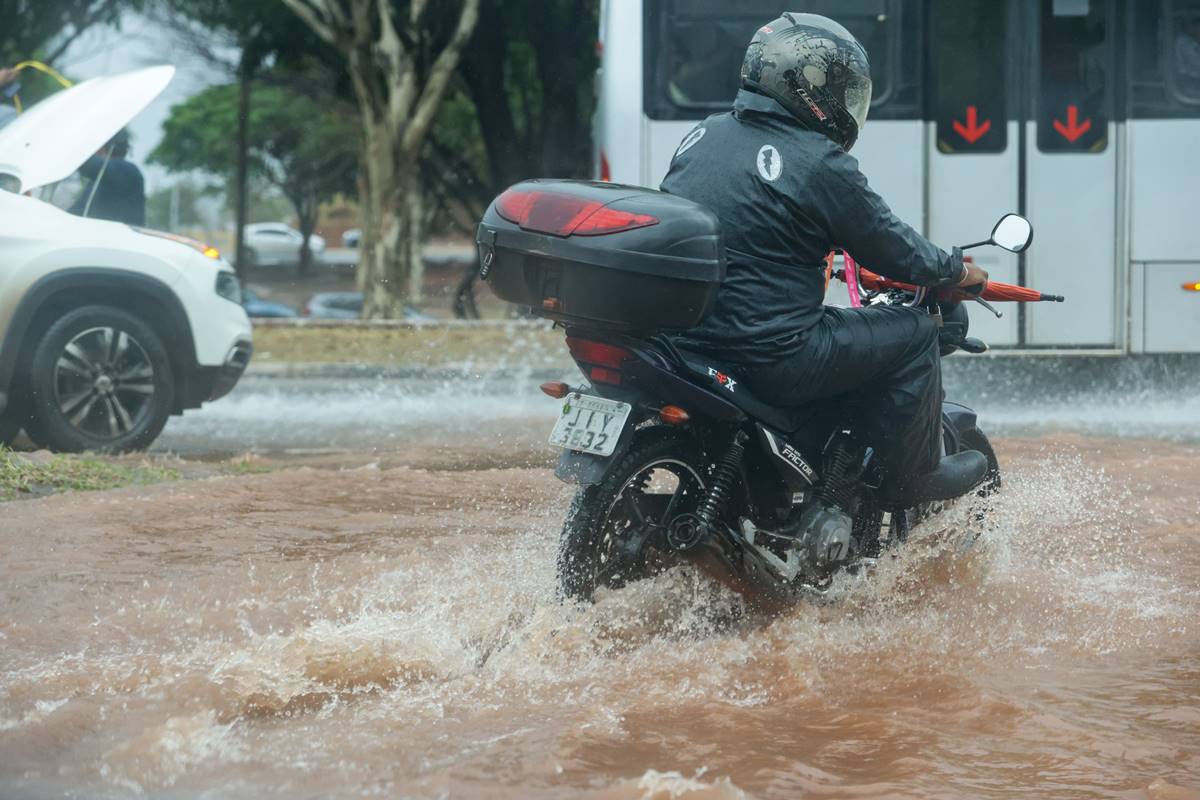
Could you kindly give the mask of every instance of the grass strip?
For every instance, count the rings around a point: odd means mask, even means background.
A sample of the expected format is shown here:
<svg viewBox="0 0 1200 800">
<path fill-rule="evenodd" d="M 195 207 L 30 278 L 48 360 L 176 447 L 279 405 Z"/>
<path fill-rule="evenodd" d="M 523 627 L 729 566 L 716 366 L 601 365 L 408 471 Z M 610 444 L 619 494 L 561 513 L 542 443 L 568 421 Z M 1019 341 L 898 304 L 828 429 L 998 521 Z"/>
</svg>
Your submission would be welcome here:
<svg viewBox="0 0 1200 800">
<path fill-rule="evenodd" d="M 143 485 L 179 479 L 180 475 L 177 469 L 147 464 L 127 465 L 109 462 L 96 457 L 59 454 L 44 458 L 18 454 L 0 445 L 0 503 L 26 497 L 35 497 L 62 491 L 92 491 L 112 489 L 132 485 Z"/>
<path fill-rule="evenodd" d="M 532 325 L 494 326 L 434 326 L 409 327 L 323 326 L 256 326 L 254 331 L 255 361 L 265 363 L 315 363 L 366 364 L 405 367 L 480 366 L 542 368 L 570 364 L 562 332 Z"/>
</svg>

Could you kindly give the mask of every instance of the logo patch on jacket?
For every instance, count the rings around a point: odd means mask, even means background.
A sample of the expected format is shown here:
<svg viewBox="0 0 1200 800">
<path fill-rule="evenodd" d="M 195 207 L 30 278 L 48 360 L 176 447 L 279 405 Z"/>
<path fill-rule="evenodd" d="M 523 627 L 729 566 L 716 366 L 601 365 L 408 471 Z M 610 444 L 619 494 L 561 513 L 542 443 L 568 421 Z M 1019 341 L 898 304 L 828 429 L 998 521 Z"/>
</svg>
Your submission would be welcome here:
<svg viewBox="0 0 1200 800">
<path fill-rule="evenodd" d="M 689 133 L 681 142 L 674 156 L 681 155 L 700 141 L 706 133 L 706 128 L 699 126 Z"/>
<path fill-rule="evenodd" d="M 709 376 L 716 380 L 718 384 L 724 387 L 731 392 L 734 392 L 737 381 L 731 377 L 713 368 L 709 367 L 707 371 Z"/>
<path fill-rule="evenodd" d="M 758 152 L 756 162 L 758 174 L 766 181 L 773 182 L 780 176 L 783 167 L 780 152 L 772 145 L 762 145 Z"/>
</svg>

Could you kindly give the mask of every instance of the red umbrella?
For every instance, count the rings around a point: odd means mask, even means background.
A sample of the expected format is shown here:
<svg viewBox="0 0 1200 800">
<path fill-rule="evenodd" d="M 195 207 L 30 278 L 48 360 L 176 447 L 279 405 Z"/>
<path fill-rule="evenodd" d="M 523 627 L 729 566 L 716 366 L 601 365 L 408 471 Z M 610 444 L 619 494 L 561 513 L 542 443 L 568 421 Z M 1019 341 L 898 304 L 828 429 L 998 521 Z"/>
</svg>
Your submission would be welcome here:
<svg viewBox="0 0 1200 800">
<path fill-rule="evenodd" d="M 1046 301 L 1063 302 L 1063 296 L 1045 294 L 1033 289 L 990 280 L 979 295 L 972 294 L 958 287 L 945 287 L 938 290 L 939 299 L 950 301 L 965 301 L 980 297 L 987 301 L 1033 302 Z M 896 290 L 915 291 L 916 286 L 887 278 L 860 267 L 859 272 L 859 282 L 865 288 L 872 291 Z"/>
</svg>

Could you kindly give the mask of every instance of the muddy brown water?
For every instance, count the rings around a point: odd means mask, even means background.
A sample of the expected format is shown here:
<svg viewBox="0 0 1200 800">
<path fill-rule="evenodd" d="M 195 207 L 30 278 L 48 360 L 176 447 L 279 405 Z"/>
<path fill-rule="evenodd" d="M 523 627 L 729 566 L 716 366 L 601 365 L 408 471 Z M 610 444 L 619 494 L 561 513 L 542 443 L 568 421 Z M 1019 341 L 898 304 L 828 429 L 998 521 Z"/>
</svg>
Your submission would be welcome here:
<svg viewBox="0 0 1200 800">
<path fill-rule="evenodd" d="M 425 797 L 758 798 L 1200 797 L 1200 447 L 1060 436 L 1001 442 L 1008 478 L 988 531 L 974 549 L 958 552 L 956 512 L 919 531 L 914 542 L 867 579 L 843 579 L 825 604 L 806 604 L 770 620 L 745 612 L 739 599 L 685 569 L 605 596 L 591 608 L 562 607 L 553 598 L 553 551 L 568 492 L 542 467 L 467 466 L 430 452 L 431 469 L 385 463 L 350 469 L 304 467 L 263 474 L 11 503 L 0 507 L 0 797 Z"/>
</svg>

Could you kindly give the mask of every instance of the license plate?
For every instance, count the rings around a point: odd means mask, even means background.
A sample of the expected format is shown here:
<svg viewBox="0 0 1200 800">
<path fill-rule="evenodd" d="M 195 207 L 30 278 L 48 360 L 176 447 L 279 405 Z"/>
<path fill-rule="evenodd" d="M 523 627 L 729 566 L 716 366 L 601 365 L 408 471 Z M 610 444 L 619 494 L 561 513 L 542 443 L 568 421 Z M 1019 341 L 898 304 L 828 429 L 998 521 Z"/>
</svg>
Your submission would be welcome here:
<svg viewBox="0 0 1200 800">
<path fill-rule="evenodd" d="M 609 457 L 613 452 L 631 409 L 631 404 L 576 393 L 572 393 L 565 398 L 561 414 L 549 438 L 549 443 L 564 448 Z"/>
</svg>

